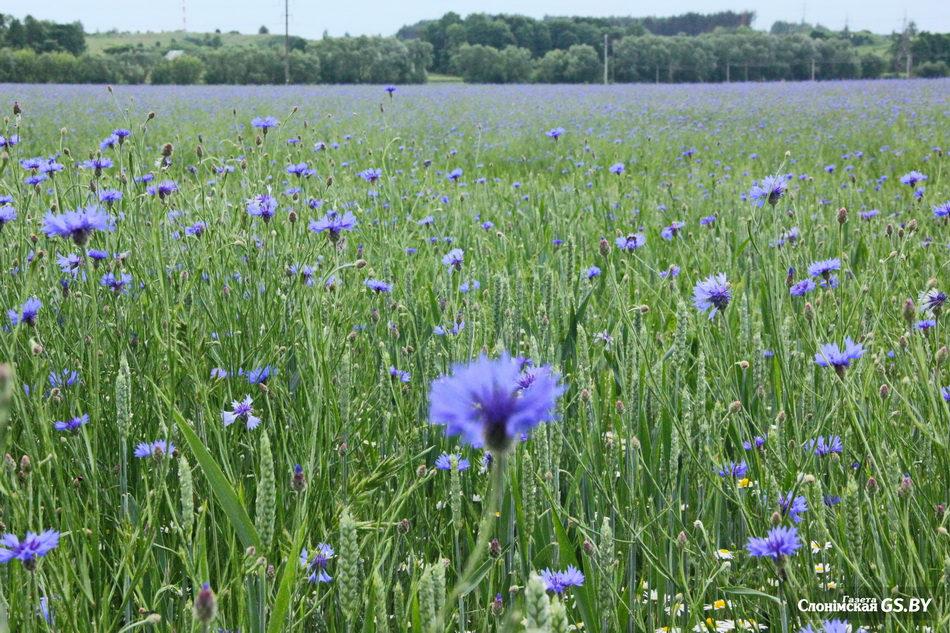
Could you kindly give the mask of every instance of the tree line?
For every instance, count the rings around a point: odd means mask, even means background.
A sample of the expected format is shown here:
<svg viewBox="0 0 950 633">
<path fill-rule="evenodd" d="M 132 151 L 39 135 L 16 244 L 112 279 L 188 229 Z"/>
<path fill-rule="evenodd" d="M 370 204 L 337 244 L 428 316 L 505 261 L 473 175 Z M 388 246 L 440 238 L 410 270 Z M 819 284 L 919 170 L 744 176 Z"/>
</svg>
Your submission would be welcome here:
<svg viewBox="0 0 950 633">
<path fill-rule="evenodd" d="M 743 28 L 733 32 L 718 32 L 692 37 L 681 35 L 666 37 L 647 35 L 625 36 L 611 45 L 607 79 L 618 83 L 649 82 L 657 83 L 852 79 L 880 77 L 889 70 L 885 58 L 872 54 L 860 55 L 848 41 L 837 39 L 816 39 L 800 34 L 776 36 Z M 566 50 L 552 50 L 539 59 L 534 59 L 528 49 L 509 45 L 502 50 L 479 44 L 473 45 L 461 44 L 450 60 L 450 70 L 469 82 L 490 83 L 537 82 L 594 83 L 603 81 L 603 59 L 594 46 L 584 44 L 574 45 Z"/>
<path fill-rule="evenodd" d="M 858 47 L 879 42 L 884 50 L 889 39 L 866 32 L 833 31 L 817 25 L 776 22 L 769 33 L 750 28 L 754 13 L 723 12 L 704 16 L 694 13 L 668 18 L 547 18 L 540 20 L 522 16 L 447 13 L 440 19 L 403 27 L 395 37 L 289 38 L 289 71 L 291 83 L 312 84 L 372 83 L 385 84 L 424 83 L 430 71 L 451 74 L 476 83 L 592 83 L 604 80 L 604 47 L 606 35 L 609 82 L 710 82 L 853 79 L 907 75 L 929 77 L 950 76 L 950 34 L 918 33 L 914 24 L 891 36 L 887 54 L 863 52 Z M 81 23 L 59 24 L 27 17 L 22 21 L 0 14 L 0 82 L 48 83 L 275 84 L 285 83 L 284 37 L 263 35 L 250 45 L 225 46 L 220 35 L 186 35 L 168 45 L 116 44 L 97 54 L 88 52 Z"/>
<path fill-rule="evenodd" d="M 691 13 L 665 18 L 610 17 L 606 18 L 576 17 L 547 17 L 541 20 L 521 15 L 507 15 L 471 14 L 464 18 L 454 12 L 447 13 L 437 20 L 424 21 L 404 27 L 395 35 L 402 40 L 423 40 L 433 45 L 433 72 L 452 73 L 452 57 L 466 44 L 503 50 L 509 46 L 528 50 L 534 59 L 540 59 L 553 50 L 568 51 L 572 46 L 581 45 L 591 46 L 600 57 L 603 53 L 603 43 L 605 35 L 612 41 L 627 36 L 640 36 L 650 34 L 665 36 L 679 35 L 696 36 L 719 29 L 731 29 L 750 26 L 756 14 L 748 11 L 738 13 L 727 11 L 706 15 Z"/>
</svg>

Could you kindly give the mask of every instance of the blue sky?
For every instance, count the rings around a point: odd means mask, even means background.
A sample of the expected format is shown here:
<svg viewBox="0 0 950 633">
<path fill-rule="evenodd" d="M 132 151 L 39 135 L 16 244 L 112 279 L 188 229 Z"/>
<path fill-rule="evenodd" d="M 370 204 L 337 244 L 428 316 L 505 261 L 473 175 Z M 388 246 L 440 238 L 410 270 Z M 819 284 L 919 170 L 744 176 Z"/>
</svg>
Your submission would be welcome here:
<svg viewBox="0 0 950 633">
<path fill-rule="evenodd" d="M 705 0 L 668 0 L 662 4 L 611 0 L 459 0 L 452 2 L 433 0 L 362 0 L 355 2 L 332 2 L 312 0 L 289 0 L 291 34 L 317 39 L 326 30 L 331 36 L 370 34 L 392 35 L 403 25 L 438 17 L 450 10 L 464 15 L 477 12 L 522 14 L 540 18 L 546 15 L 631 15 L 639 17 L 648 15 L 667 16 L 693 11 L 703 13 L 725 10 L 754 10 L 757 16 L 754 28 L 767 30 L 775 20 L 800 21 L 804 12 L 805 20 L 839 30 L 847 22 L 852 30 L 866 29 L 884 34 L 901 29 L 904 18 L 915 21 L 919 29 L 935 32 L 950 32 L 950 2 L 942 0 L 814 0 L 783 2 L 756 0 L 735 0 L 731 3 L 716 3 Z M 32 0 L 28 3 L 0 0 L 0 12 L 22 18 L 28 10 L 35 18 L 64 22 L 82 21 L 88 32 L 105 31 L 114 28 L 124 31 L 168 31 L 182 29 L 182 0 Z M 188 30 L 193 32 L 224 31 L 255 32 L 264 24 L 273 32 L 283 32 L 284 0 L 185 0 Z"/>
</svg>

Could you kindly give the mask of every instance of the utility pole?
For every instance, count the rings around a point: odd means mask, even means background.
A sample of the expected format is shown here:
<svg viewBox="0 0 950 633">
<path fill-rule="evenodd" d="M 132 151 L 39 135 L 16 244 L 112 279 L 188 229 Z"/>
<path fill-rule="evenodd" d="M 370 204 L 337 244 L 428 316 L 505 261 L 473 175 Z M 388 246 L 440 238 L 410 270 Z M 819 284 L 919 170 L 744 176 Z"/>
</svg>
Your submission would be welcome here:
<svg viewBox="0 0 950 633">
<path fill-rule="evenodd" d="M 731 65 L 728 61 L 726 64 L 726 83 L 730 83 L 730 73 Z"/>
<path fill-rule="evenodd" d="M 290 50 L 289 39 L 289 0 L 285 0 L 285 46 L 284 65 L 285 83 L 290 85 L 290 71 L 289 54 Z"/>
<path fill-rule="evenodd" d="M 183 33 L 187 33 L 186 10 L 186 0 L 182 0 L 182 29 Z"/>
<path fill-rule="evenodd" d="M 605 32 L 604 37 L 604 84 L 608 86 L 608 36 Z"/>
<path fill-rule="evenodd" d="M 814 59 L 812 59 L 811 62 L 811 81 L 814 82 L 815 80 L 816 68 L 816 64 Z"/>
</svg>

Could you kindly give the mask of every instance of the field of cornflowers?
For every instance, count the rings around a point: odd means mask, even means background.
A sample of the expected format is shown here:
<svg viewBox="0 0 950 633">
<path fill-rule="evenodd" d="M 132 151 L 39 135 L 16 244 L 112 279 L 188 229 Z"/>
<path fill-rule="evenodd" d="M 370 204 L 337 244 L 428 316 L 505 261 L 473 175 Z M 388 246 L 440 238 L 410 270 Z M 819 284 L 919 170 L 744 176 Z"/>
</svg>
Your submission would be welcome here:
<svg viewBox="0 0 950 633">
<path fill-rule="evenodd" d="M 943 317 L 948 289 L 950 186 L 946 178 L 950 81 L 782 85 L 560 87 L 154 88 L 6 85 L 0 161 L 0 364 L 0 632 L 172 632 L 719 631 L 949 631 L 950 380 Z M 802 612 L 798 604 L 841 601 L 843 596 L 934 599 L 926 615 Z"/>
</svg>

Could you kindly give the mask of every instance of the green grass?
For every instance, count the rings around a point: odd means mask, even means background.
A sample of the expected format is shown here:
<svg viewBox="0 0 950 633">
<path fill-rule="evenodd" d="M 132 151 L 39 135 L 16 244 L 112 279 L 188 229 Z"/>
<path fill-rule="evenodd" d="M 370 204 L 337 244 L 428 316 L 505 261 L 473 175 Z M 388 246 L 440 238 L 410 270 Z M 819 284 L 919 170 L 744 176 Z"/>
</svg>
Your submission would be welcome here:
<svg viewBox="0 0 950 633">
<path fill-rule="evenodd" d="M 18 215 L 0 229 L 0 307 L 18 310 L 30 296 L 43 301 L 34 327 L 22 323 L 0 332 L 0 359 L 14 375 L 0 391 L 0 518 L 7 534 L 59 530 L 60 543 L 29 572 L 18 559 L 0 566 L 0 632 L 204 631 L 192 603 L 206 581 L 217 597 L 216 629 L 247 632 L 522 631 L 525 617 L 549 631 L 690 631 L 709 617 L 794 632 L 822 618 L 798 612 L 799 598 L 824 601 L 834 594 L 936 598 L 926 618 L 890 617 L 882 631 L 947 630 L 950 541 L 939 505 L 950 501 L 945 317 L 919 311 L 921 291 L 947 288 L 948 226 L 931 212 L 950 197 L 946 175 L 945 81 L 709 86 L 400 86 L 390 100 L 380 87 L 132 88 L 8 86 L 24 111 L 0 131 L 22 138 L 0 161 L 0 195 L 11 196 Z M 555 423 L 541 425 L 486 469 L 482 450 L 461 445 L 428 420 L 429 385 L 458 363 L 507 351 L 553 368 L 566 386 Z M 87 258 L 75 274 L 61 271 L 57 256 L 83 253 L 78 245 L 42 233 L 45 214 L 90 206 L 102 189 L 121 190 L 114 231 L 96 231 L 87 246 L 111 253 L 96 267 Z M 748 538 L 764 536 L 775 523 L 798 528 L 803 546 L 778 566 L 746 553 Z M 731 283 L 732 301 L 712 320 L 692 306 L 694 284 L 719 272 Z M 860 341 L 866 352 L 841 374 L 813 363 L 820 344 Z M 554 601 L 531 579 L 537 571 L 578 566 L 586 580 Z M 837 281 L 795 298 L 785 282 L 805 279 L 810 262 L 839 258 Z M 774 173 L 793 173 L 787 196 L 760 209 L 745 198 L 754 182 Z M 330 209 L 354 213 L 360 225 L 335 244 L 307 227 Z M 309 584 L 299 558 L 330 544 L 329 583 Z M 35 187 L 17 159 L 55 155 L 65 168 Z M 221 412 L 248 395 L 261 426 L 223 425 Z M 248 199 L 271 192 L 280 206 L 270 223 L 247 214 Z M 136 444 L 168 438 L 178 450 L 160 459 L 132 457 Z M 778 499 L 789 492 L 807 500 L 800 524 L 781 514 Z M 441 452 L 459 453 L 472 467 L 454 474 L 434 468 Z M 806 443 L 818 437 L 840 436 L 843 452 L 819 457 Z M 126 291 L 112 292 L 99 281 L 106 272 L 132 275 Z M 119 126 L 133 132 L 121 146 L 99 151 L 101 140 Z M 100 152 L 114 163 L 99 176 L 77 164 Z M 614 239 L 643 230 L 646 246 L 623 253 Z M 91 420 L 74 434 L 56 431 L 53 424 L 86 414 Z M 464 249 L 463 269 L 449 273 L 441 258 L 452 248 Z M 749 472 L 741 479 L 716 474 L 726 464 L 745 460 Z M 75 384 L 53 388 L 47 376 L 65 370 L 79 374 Z M 250 384 L 246 373 L 268 365 L 277 371 L 263 384 Z M 179 189 L 161 198 L 146 189 L 168 179 Z M 281 121 L 265 135 L 251 120 L 265 115 Z M 913 169 L 928 175 L 916 188 L 898 180 Z M 303 162 L 316 174 L 298 179 L 284 168 Z M 41 598 L 50 598 L 52 624 L 35 614 Z M 392 292 L 373 294 L 368 278 L 393 283 Z M 670 241 L 660 234 L 676 220 L 686 223 Z M 376 184 L 357 175 L 369 167 L 383 170 Z M 390 366 L 412 374 L 408 383 L 392 378 Z M 759 435 L 767 439 L 759 451 L 742 448 Z M 291 485 L 298 463 L 307 486 Z M 567 131 L 555 141 L 544 133 L 560 125 Z"/>
<path fill-rule="evenodd" d="M 257 45 L 266 41 L 274 35 L 223 33 L 198 33 L 175 31 L 174 32 L 136 33 L 118 33 L 114 32 L 87 34 L 86 38 L 87 50 L 91 53 L 101 53 L 110 48 L 123 46 L 142 47 L 147 50 L 157 49 L 163 52 L 178 47 L 186 46 L 186 38 L 196 38 L 203 41 L 206 37 L 220 36 L 223 46 L 242 46 Z"/>
</svg>

